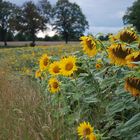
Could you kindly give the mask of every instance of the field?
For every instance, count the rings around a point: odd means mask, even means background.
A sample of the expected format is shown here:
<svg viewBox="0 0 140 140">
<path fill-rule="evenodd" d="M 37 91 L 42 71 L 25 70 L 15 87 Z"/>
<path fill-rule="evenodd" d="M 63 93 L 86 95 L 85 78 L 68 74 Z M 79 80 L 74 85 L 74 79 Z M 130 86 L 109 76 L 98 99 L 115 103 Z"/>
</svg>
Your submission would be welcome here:
<svg viewBox="0 0 140 140">
<path fill-rule="evenodd" d="M 38 61 L 42 54 L 46 53 L 51 56 L 62 56 L 78 50 L 80 49 L 80 45 L 76 44 L 69 45 L 67 46 L 63 44 L 58 43 L 59 45 L 54 46 L 53 42 L 50 46 L 41 46 L 33 48 L 34 47 L 18 47 L 16 42 L 15 46 L 4 48 L 0 48 L 0 139 L 3 140 L 17 140 L 21 139 L 26 140 L 39 140 L 45 139 L 49 137 L 48 139 L 54 139 L 52 135 L 55 137 L 55 133 L 53 129 L 52 121 L 50 117 L 49 107 L 45 107 L 47 103 L 45 98 L 40 88 L 34 77 L 35 73 L 35 68 L 38 64 Z M 56 139 L 59 139 L 59 134 L 57 137 Z"/>
<path fill-rule="evenodd" d="M 56 45 L 56 44 L 45 46 L 27 47 L 22 47 L 0 48 L 0 140 L 71 140 L 139 140 L 140 138 L 140 70 L 139 63 L 140 59 L 139 44 L 131 34 L 132 33 L 128 29 L 124 31 L 133 37 L 130 43 L 130 37 L 127 41 L 126 39 L 116 42 L 114 40 L 115 36 L 109 41 L 103 42 L 91 36 L 81 38 L 81 43 L 71 43 L 67 45 L 61 44 Z"/>
</svg>

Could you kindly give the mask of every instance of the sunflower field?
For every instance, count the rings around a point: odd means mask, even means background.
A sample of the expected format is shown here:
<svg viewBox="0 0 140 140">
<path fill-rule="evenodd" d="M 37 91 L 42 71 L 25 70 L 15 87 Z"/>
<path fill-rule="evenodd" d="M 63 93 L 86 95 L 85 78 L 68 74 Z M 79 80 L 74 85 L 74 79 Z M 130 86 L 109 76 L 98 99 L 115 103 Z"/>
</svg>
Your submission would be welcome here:
<svg viewBox="0 0 140 140">
<path fill-rule="evenodd" d="M 35 75 L 38 82 L 44 91 L 44 95 L 46 96 L 46 102 L 50 108 L 49 107 L 50 116 L 52 120 L 54 135 L 50 136 L 48 134 L 48 139 L 59 139 L 64 140 L 68 139 L 72 140 L 76 139 L 91 140 L 109 139 L 110 140 L 133 140 L 140 139 L 140 69 L 140 55 L 139 36 L 132 28 L 125 28 L 115 35 L 110 36 L 110 42 L 102 42 L 94 37 L 92 36 L 85 36 L 81 37 L 81 46 L 83 47 L 83 51 L 72 52 L 74 53 L 62 57 L 50 56 L 47 54 L 43 54 L 39 61 L 39 65 Z M 48 125 L 48 129 L 52 130 Z"/>
<path fill-rule="evenodd" d="M 41 140 L 95 140 L 140 140 L 140 38 L 137 32 L 133 28 L 129 27 L 121 30 L 115 35 L 110 35 L 109 40 L 104 42 L 93 36 L 84 36 L 80 38 L 81 42 L 81 46 L 76 47 L 66 48 L 69 46 L 63 47 L 52 48 L 49 50 L 40 50 L 40 48 L 31 48 L 28 55 L 22 56 L 24 60 L 17 64 L 16 62 L 12 65 L 12 69 L 19 71 L 28 75 L 36 84 L 40 88 L 41 103 L 40 101 L 41 107 L 37 108 L 32 114 L 33 115 L 37 112 L 35 116 L 35 123 L 32 127 L 36 129 L 27 129 L 26 135 L 32 136 L 28 139 L 32 139 L 33 132 L 38 132 L 34 136 Z M 17 53 L 21 53 L 21 51 L 17 51 Z M 25 66 L 26 70 L 22 70 Z M 28 134 L 28 130 L 32 132 Z"/>
</svg>

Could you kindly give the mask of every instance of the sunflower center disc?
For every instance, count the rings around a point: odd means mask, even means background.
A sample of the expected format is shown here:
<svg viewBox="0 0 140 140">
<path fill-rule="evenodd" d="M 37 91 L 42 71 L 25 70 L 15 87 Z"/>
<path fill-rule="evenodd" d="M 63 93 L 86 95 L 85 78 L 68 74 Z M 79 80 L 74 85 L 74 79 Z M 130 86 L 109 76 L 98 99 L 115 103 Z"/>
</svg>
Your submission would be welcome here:
<svg viewBox="0 0 140 140">
<path fill-rule="evenodd" d="M 56 73 L 59 73 L 60 69 L 58 66 L 55 66 L 53 70 L 55 74 Z"/>
<path fill-rule="evenodd" d="M 70 62 L 66 64 L 65 68 L 68 72 L 69 71 L 73 68 L 73 64 Z"/>
<path fill-rule="evenodd" d="M 91 133 L 89 128 L 84 129 L 84 133 L 83 131 L 84 135 L 85 136 L 90 135 L 90 133 Z"/>
<path fill-rule="evenodd" d="M 47 66 L 48 64 L 48 59 L 45 59 L 43 63 L 44 63 L 44 66 Z"/>
<path fill-rule="evenodd" d="M 58 88 L 58 83 L 56 82 L 54 82 L 53 85 L 54 88 Z"/>
<path fill-rule="evenodd" d="M 90 50 L 92 50 L 94 46 L 93 45 L 91 41 L 92 40 L 87 40 L 87 45 Z"/>
</svg>

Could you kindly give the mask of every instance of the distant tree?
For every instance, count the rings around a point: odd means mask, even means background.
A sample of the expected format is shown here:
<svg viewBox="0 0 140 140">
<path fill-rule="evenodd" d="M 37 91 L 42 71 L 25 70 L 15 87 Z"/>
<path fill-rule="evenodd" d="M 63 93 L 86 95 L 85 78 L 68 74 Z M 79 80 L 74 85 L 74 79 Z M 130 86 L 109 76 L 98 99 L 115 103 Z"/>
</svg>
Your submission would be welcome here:
<svg viewBox="0 0 140 140">
<path fill-rule="evenodd" d="M 22 9 L 17 11 L 18 13 L 13 19 L 13 25 L 15 22 L 15 26 L 16 30 L 20 32 L 25 34 L 29 34 L 30 37 L 31 35 L 31 39 L 32 41 L 31 46 L 35 46 L 36 35 L 40 30 L 43 31 L 46 29 L 45 20 L 44 16 L 41 15 L 40 11 L 37 7 L 32 1 L 29 1 L 25 3 L 21 8 Z"/>
<path fill-rule="evenodd" d="M 82 12 L 80 7 L 75 3 L 72 3 L 67 0 L 58 0 L 58 1 L 55 6 L 53 12 L 54 10 L 54 22 L 53 27 L 54 25 L 54 30 L 57 30 L 58 33 L 63 36 L 64 39 L 66 43 L 72 38 L 79 38 L 84 32 L 88 27 L 88 23 L 85 16 Z"/>
<path fill-rule="evenodd" d="M 7 37 L 8 37 L 7 35 L 8 31 L 11 35 L 11 26 L 10 21 L 12 17 L 15 13 L 14 11 L 16 6 L 16 5 L 13 4 L 7 1 L 0 0 L 0 28 L 1 34 L 0 32 L 1 37 L 0 37 L 3 42 L 4 40 L 5 47 L 7 44 Z"/>
<path fill-rule="evenodd" d="M 51 37 L 47 35 L 45 36 L 44 40 L 47 41 L 62 41 L 62 37 L 59 35 L 55 34 L 55 35 Z"/>
<path fill-rule="evenodd" d="M 26 33 L 26 34 L 22 32 L 18 32 L 15 36 L 14 39 L 17 41 L 28 41 L 32 40 L 31 35 Z"/>
<path fill-rule="evenodd" d="M 140 33 L 140 0 L 138 0 L 134 2 L 132 6 L 128 8 L 126 13 L 123 17 L 123 20 L 124 24 L 133 24 Z"/>
</svg>

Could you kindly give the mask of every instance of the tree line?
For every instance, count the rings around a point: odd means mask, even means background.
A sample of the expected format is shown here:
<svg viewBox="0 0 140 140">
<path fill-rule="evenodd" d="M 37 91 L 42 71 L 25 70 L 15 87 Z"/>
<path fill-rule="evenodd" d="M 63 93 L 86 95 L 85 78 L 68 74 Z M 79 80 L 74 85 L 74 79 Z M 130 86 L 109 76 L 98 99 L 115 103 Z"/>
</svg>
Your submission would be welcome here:
<svg viewBox="0 0 140 140">
<path fill-rule="evenodd" d="M 89 26 L 85 16 L 82 11 L 79 5 L 78 4 L 69 2 L 69 0 L 58 0 L 55 5 L 51 5 L 51 3 L 47 0 L 41 0 L 37 3 L 35 3 L 31 0 L 26 2 L 21 6 L 19 6 L 15 4 L 8 1 L 0 0 L 0 40 L 4 42 L 5 45 L 7 45 L 7 40 L 26 40 L 24 41 L 30 40 L 32 41 L 31 46 L 35 46 L 35 41 L 39 39 L 36 35 L 40 31 L 45 31 L 48 29 L 48 25 L 51 25 L 56 32 L 57 33 L 56 35 L 52 37 L 47 36 L 46 35 L 45 40 L 65 40 L 66 44 L 69 40 L 78 40 L 79 38 L 85 31 Z"/>
</svg>

